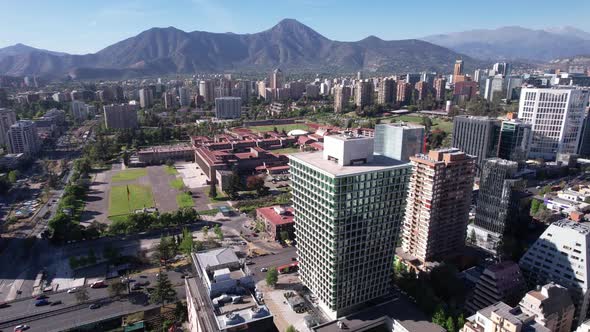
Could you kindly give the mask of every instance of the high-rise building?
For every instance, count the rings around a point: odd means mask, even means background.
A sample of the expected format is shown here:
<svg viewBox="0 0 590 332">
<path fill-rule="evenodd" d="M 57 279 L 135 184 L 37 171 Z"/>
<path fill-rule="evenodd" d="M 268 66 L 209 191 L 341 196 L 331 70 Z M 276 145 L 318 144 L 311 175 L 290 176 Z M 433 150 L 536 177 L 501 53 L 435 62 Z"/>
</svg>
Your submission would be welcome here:
<svg viewBox="0 0 590 332">
<path fill-rule="evenodd" d="M 474 313 L 489 306 L 501 301 L 513 306 L 515 306 L 526 292 L 527 288 L 526 282 L 519 267 L 515 262 L 509 261 L 505 261 L 487 267 L 481 275 L 474 288 L 471 296 L 468 300 L 465 307 L 467 312 Z"/>
<path fill-rule="evenodd" d="M 499 120 L 486 117 L 476 116 L 455 116 L 453 123 L 452 147 L 460 149 L 466 153 L 475 156 L 477 160 L 478 169 L 476 173 L 478 174 L 483 166 L 485 159 L 497 156 L 497 151 L 501 124 Z"/>
<path fill-rule="evenodd" d="M 434 81 L 436 77 L 436 73 L 421 72 L 420 82 L 421 81 L 427 82 L 430 86 L 432 86 L 434 85 Z"/>
<path fill-rule="evenodd" d="M 520 77 L 507 77 L 506 80 L 506 95 L 505 97 L 507 101 L 516 100 L 520 99 L 520 95 L 521 87 L 523 83 L 523 79 Z"/>
<path fill-rule="evenodd" d="M 397 83 L 396 96 L 397 102 L 404 105 L 409 103 L 411 99 L 412 91 L 412 86 L 411 84 L 404 81 L 398 81 Z"/>
<path fill-rule="evenodd" d="M 506 91 L 505 87 L 506 79 L 501 75 L 495 75 L 495 76 L 487 78 L 485 82 L 485 86 L 483 98 L 489 101 L 499 100 L 505 97 L 505 91 Z"/>
<path fill-rule="evenodd" d="M 297 100 L 301 99 L 304 93 L 306 88 L 306 84 L 305 83 L 300 81 L 295 81 L 297 82 L 292 82 L 288 83 L 288 87 L 290 91 L 290 95 L 292 100 Z"/>
<path fill-rule="evenodd" d="M 454 65 L 453 76 L 454 77 L 458 76 L 463 75 L 463 60 L 461 59 L 457 59 Z"/>
<path fill-rule="evenodd" d="M 554 160 L 558 154 L 577 154 L 584 121 L 585 113 L 589 98 L 589 91 L 575 88 L 532 88 L 524 87 L 522 91 L 519 107 L 518 118 L 524 122 L 532 125 L 533 136 L 529 153 L 529 158 L 543 158 L 547 160 Z"/>
<path fill-rule="evenodd" d="M 506 231 L 517 221 L 520 195 L 517 194 L 524 189 L 525 183 L 521 179 L 517 177 L 518 167 L 518 163 L 498 158 L 485 159 L 481 173 L 479 189 L 475 214 L 475 222 L 469 226 L 468 232 L 474 232 L 476 236 L 476 245 L 493 253 L 497 253 L 497 247 Z"/>
<path fill-rule="evenodd" d="M 399 123 L 380 124 L 376 125 L 374 137 L 375 142 L 374 153 L 405 162 L 409 162 L 411 157 L 422 152 L 424 141 L 425 127 L 421 125 L 410 123 Z"/>
<path fill-rule="evenodd" d="M 111 105 L 106 105 L 103 107 L 104 119 L 106 128 L 111 129 L 123 129 L 134 128 L 138 127 L 137 109 L 136 105 L 124 104 L 115 104 Z"/>
<path fill-rule="evenodd" d="M 421 74 L 415 73 L 409 73 L 405 75 L 405 82 L 409 83 L 412 86 L 410 87 L 414 87 L 416 83 L 418 83 L 421 79 Z"/>
<path fill-rule="evenodd" d="M 240 97 L 222 97 L 215 99 L 215 114 L 218 119 L 233 119 L 241 117 L 241 106 L 242 102 Z"/>
<path fill-rule="evenodd" d="M 586 112 L 583 125 L 583 129 L 582 133 L 580 137 L 580 141 L 578 149 L 578 154 L 585 157 L 590 156 L 590 114 Z"/>
<path fill-rule="evenodd" d="M 212 81 L 208 80 L 201 80 L 199 83 L 199 95 L 203 97 L 204 101 L 207 103 L 213 103 L 214 101 L 214 86 Z"/>
<path fill-rule="evenodd" d="M 578 222 L 565 219 L 550 225 L 520 259 L 519 263 L 530 287 L 533 287 L 551 282 L 557 283 L 568 289 L 575 307 L 574 319 L 576 327 L 587 319 L 590 308 L 590 294 L 588 290 L 590 279 L 590 270 L 588 250 L 590 243 L 590 225 L 586 222 Z"/>
<path fill-rule="evenodd" d="M 415 84 L 415 88 L 417 92 L 417 100 L 423 100 L 427 97 L 429 93 L 430 87 L 428 83 L 424 81 L 421 81 Z"/>
<path fill-rule="evenodd" d="M 509 76 L 511 71 L 511 67 L 509 63 L 495 63 L 492 68 L 492 71 L 496 74 L 498 74 L 504 76 Z"/>
<path fill-rule="evenodd" d="M 186 107 L 190 106 L 190 97 L 188 89 L 185 87 L 181 87 L 178 89 L 179 93 L 179 102 L 181 107 Z"/>
<path fill-rule="evenodd" d="M 444 101 L 446 98 L 446 80 L 443 78 L 436 78 L 434 81 L 435 99 L 438 101 Z"/>
<path fill-rule="evenodd" d="M 502 122 L 500 133 L 500 137 L 498 151 L 498 157 L 503 159 L 520 162 L 525 161 L 527 158 L 532 138 L 532 128 L 531 124 L 525 123 L 517 119 L 512 120 L 507 120 Z"/>
<path fill-rule="evenodd" d="M 71 102 L 71 108 L 70 106 L 72 117 L 76 123 L 78 123 L 83 122 L 83 121 L 88 119 L 89 114 L 85 103 L 80 101 L 75 100 Z"/>
<path fill-rule="evenodd" d="M 373 154 L 373 138 L 361 136 L 343 135 L 325 137 L 323 152 L 299 153 L 290 156 L 290 170 L 292 181 L 295 230 L 301 280 L 318 298 L 320 308 L 332 318 L 340 317 L 369 301 L 381 297 L 390 291 L 391 266 L 399 228 L 402 221 L 408 180 L 411 172 L 410 165 L 387 157 Z"/>
<path fill-rule="evenodd" d="M 390 105 L 395 103 L 396 99 L 396 87 L 397 85 L 395 80 L 389 78 L 385 78 L 379 83 L 377 99 L 378 104 L 388 104 Z"/>
<path fill-rule="evenodd" d="M 269 82 L 270 80 L 270 88 L 274 90 L 279 88 L 283 88 L 283 74 L 280 68 L 276 68 L 272 73 Z"/>
<path fill-rule="evenodd" d="M 409 189 L 405 217 L 402 234 L 402 250 L 411 256 L 410 261 L 418 261 L 418 269 L 429 270 L 428 263 L 455 254 L 464 247 L 472 193 L 475 157 L 466 154 L 456 149 L 431 150 L 428 155 L 422 154 L 410 158 L 413 169 Z"/>
<path fill-rule="evenodd" d="M 529 292 L 520 301 L 519 306 L 523 312 L 530 316 L 534 317 L 535 321 L 553 332 L 570 332 L 572 327 L 575 309 L 574 305 L 567 289 L 555 283 L 550 283 Z"/>
<path fill-rule="evenodd" d="M 478 83 L 479 83 L 488 75 L 486 69 L 476 69 L 474 73 L 473 80 L 474 81 Z"/>
<path fill-rule="evenodd" d="M 305 90 L 305 91 L 307 98 L 311 98 L 314 99 L 319 97 L 319 92 L 320 90 L 318 85 L 312 84 L 307 84 Z"/>
<path fill-rule="evenodd" d="M 339 84 L 339 85 L 335 86 L 334 91 L 334 110 L 336 113 L 340 113 L 348 106 L 351 95 L 351 91 L 350 87 Z"/>
<path fill-rule="evenodd" d="M 174 106 L 174 98 L 173 94 L 169 91 L 166 91 L 163 95 L 165 109 L 172 109 Z"/>
<path fill-rule="evenodd" d="M 354 102 L 357 107 L 362 109 L 364 107 L 372 104 L 373 92 L 374 88 L 372 82 L 367 80 L 357 82 L 354 93 L 355 93 L 354 98 Z"/>
<path fill-rule="evenodd" d="M 8 146 L 9 143 L 8 138 L 8 132 L 11 126 L 16 123 L 16 114 L 13 110 L 4 108 L 0 108 L 0 146 Z"/>
<path fill-rule="evenodd" d="M 477 82 L 471 81 L 463 81 L 459 82 L 455 82 L 453 92 L 453 97 L 457 100 L 464 101 L 468 101 L 476 97 L 478 90 L 478 86 Z"/>
<path fill-rule="evenodd" d="M 144 88 L 139 90 L 139 94 L 140 106 L 142 108 L 148 108 L 152 106 L 153 104 L 153 93 L 151 89 L 147 88 Z"/>
<path fill-rule="evenodd" d="M 32 156 L 36 156 L 40 150 L 41 145 L 40 144 L 37 132 L 37 126 L 32 120 L 20 120 L 10 126 L 8 133 L 9 152 L 15 154 L 22 153 L 30 157 Z"/>
</svg>

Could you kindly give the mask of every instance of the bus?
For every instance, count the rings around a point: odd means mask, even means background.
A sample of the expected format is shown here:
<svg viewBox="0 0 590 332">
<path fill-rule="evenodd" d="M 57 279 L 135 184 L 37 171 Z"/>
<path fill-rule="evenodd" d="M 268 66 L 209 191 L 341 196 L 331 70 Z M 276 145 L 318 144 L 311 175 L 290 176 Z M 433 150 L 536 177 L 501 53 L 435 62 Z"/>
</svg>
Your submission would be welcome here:
<svg viewBox="0 0 590 332">
<path fill-rule="evenodd" d="M 300 262 L 293 262 L 295 263 L 286 264 L 278 267 L 277 270 L 280 274 L 284 274 L 294 272 L 298 270 L 298 263 Z"/>
</svg>

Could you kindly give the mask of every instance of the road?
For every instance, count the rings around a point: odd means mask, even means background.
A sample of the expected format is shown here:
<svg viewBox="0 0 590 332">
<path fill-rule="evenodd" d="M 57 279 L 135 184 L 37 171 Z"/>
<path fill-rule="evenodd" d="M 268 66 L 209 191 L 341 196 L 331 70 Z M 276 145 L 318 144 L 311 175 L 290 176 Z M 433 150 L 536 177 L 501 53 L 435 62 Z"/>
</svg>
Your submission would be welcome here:
<svg viewBox="0 0 590 332">
<path fill-rule="evenodd" d="M 32 299 L 12 302 L 9 308 L 0 309 L 0 328 L 13 328 L 17 325 L 24 323 L 32 327 L 31 331 L 44 331 L 63 330 L 69 327 L 74 327 L 82 323 L 88 323 L 100 320 L 111 315 L 120 315 L 124 312 L 130 313 L 154 307 L 146 304 L 148 299 L 144 290 L 132 292 L 135 304 L 125 300 L 112 301 L 109 297 L 108 288 L 93 289 L 86 287 L 90 298 L 88 302 L 99 302 L 104 305 L 98 309 L 88 309 L 89 304 L 81 305 L 77 303 L 75 294 L 69 294 L 65 292 L 51 294 L 47 301 L 62 301 L 62 305 L 34 307 L 36 300 Z M 183 299 L 185 295 L 184 282 L 182 278 L 182 272 L 168 271 L 167 273 L 171 282 L 175 287 L 178 299 Z M 147 278 L 141 278 L 137 276 L 132 276 L 132 280 L 143 281 L 149 281 L 152 287 L 157 279 L 153 273 L 147 274 Z M 13 323 L 6 322 L 25 317 L 25 321 L 19 320 Z M 33 316 L 42 313 L 47 313 L 38 319 Z"/>
<path fill-rule="evenodd" d="M 275 251 L 274 255 L 259 256 L 251 259 L 251 261 L 255 263 L 247 267 L 254 273 L 255 281 L 264 280 L 267 272 L 261 272 L 261 268 L 278 267 L 287 264 L 293 263 L 292 258 L 296 256 L 296 247 L 288 247 Z"/>
</svg>

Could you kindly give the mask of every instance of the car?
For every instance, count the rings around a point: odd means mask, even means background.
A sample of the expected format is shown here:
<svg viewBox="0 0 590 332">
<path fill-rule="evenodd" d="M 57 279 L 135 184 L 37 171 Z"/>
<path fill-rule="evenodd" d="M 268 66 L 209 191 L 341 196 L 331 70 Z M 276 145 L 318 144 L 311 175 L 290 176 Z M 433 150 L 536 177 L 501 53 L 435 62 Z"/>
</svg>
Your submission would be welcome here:
<svg viewBox="0 0 590 332">
<path fill-rule="evenodd" d="M 247 265 L 251 265 L 256 264 L 252 261 L 246 261 L 245 264 Z"/>
<path fill-rule="evenodd" d="M 79 290 L 78 289 L 77 287 L 73 287 L 73 288 L 68 289 L 67 293 L 75 293 Z"/>
<path fill-rule="evenodd" d="M 89 308 L 90 309 L 97 309 L 101 307 L 101 304 L 98 303 L 94 303 L 90 305 Z"/>
<path fill-rule="evenodd" d="M 56 301 L 54 301 L 50 303 L 50 306 L 54 306 L 62 304 L 62 301 L 60 300 Z"/>
<path fill-rule="evenodd" d="M 99 281 L 92 283 L 90 287 L 94 289 L 95 288 L 101 288 L 106 287 L 106 283 L 105 285 L 104 281 Z"/>
<path fill-rule="evenodd" d="M 27 330 L 31 327 L 25 324 L 21 324 L 21 325 L 16 326 L 14 329 L 15 332 L 18 331 L 22 331 Z"/>
<path fill-rule="evenodd" d="M 39 300 L 35 302 L 35 306 L 44 306 L 49 304 L 49 303 L 46 299 L 43 299 Z"/>
<path fill-rule="evenodd" d="M 268 268 L 264 267 L 259 270 L 262 272 L 267 272 L 268 270 Z"/>
<path fill-rule="evenodd" d="M 34 299 L 38 300 L 41 300 L 49 298 L 47 295 L 42 295 L 44 294 L 38 296 Z"/>
</svg>

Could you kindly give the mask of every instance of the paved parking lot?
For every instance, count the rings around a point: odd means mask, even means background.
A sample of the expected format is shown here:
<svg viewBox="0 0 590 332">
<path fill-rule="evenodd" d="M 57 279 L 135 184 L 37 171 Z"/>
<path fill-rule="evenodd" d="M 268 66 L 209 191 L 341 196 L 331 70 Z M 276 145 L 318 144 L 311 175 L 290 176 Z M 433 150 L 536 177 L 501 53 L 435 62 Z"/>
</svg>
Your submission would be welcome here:
<svg viewBox="0 0 590 332">
<path fill-rule="evenodd" d="M 196 163 L 191 163 L 183 162 L 181 163 L 176 163 L 175 166 L 179 173 L 180 173 L 185 184 L 189 188 L 198 188 L 207 186 L 207 176 L 203 172 Z"/>
</svg>

